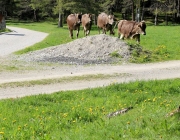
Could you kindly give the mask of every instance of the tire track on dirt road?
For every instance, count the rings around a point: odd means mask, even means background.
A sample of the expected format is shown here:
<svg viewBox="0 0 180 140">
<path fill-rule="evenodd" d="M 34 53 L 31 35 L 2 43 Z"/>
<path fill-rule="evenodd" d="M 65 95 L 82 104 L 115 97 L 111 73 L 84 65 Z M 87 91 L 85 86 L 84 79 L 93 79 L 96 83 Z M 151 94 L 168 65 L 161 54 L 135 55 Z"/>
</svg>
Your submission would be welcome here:
<svg viewBox="0 0 180 140">
<path fill-rule="evenodd" d="M 70 78 L 74 76 L 95 75 L 100 74 L 111 75 L 116 74 L 120 76 L 99 79 L 95 79 L 87 80 L 89 79 L 80 80 L 76 80 L 68 82 L 68 81 L 60 83 L 51 84 L 45 85 L 38 85 L 19 87 L 14 87 L 0 88 L 0 99 L 21 97 L 25 96 L 41 94 L 50 94 L 54 92 L 69 90 L 78 90 L 88 88 L 93 88 L 98 87 L 107 86 L 113 83 L 121 83 L 140 80 L 156 80 L 165 79 L 180 78 L 180 61 L 168 61 L 166 62 L 157 63 L 143 64 L 135 64 L 113 65 L 109 65 L 87 66 L 70 66 L 66 69 L 63 69 L 62 67 L 47 71 L 41 71 L 39 74 L 36 70 L 30 74 L 29 73 L 29 72 L 23 74 L 19 73 L 20 74 L 16 73 L 13 78 L 13 74 L 11 72 L 11 78 L 3 80 L 0 77 L 0 84 L 5 83 L 14 82 L 16 81 L 21 82 L 35 80 L 49 79 L 58 78 L 68 77 Z M 2 77 L 6 74 L 0 76 L 1 77 Z"/>
</svg>

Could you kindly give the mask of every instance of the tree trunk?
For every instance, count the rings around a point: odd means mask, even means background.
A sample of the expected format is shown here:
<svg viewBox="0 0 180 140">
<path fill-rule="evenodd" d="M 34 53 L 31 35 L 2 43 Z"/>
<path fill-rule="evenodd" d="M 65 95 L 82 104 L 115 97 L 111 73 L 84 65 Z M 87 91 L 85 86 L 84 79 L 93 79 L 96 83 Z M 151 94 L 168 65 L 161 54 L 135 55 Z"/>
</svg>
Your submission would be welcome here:
<svg viewBox="0 0 180 140">
<path fill-rule="evenodd" d="M 178 4 L 177 11 L 177 17 L 180 17 L 180 0 L 178 0 Z"/>
<path fill-rule="evenodd" d="M 155 14 L 155 23 L 154 23 L 156 27 L 158 24 L 158 14 Z"/>
<path fill-rule="evenodd" d="M 157 26 L 158 24 L 158 11 L 156 6 L 155 17 L 155 21 L 154 25 Z"/>
<path fill-rule="evenodd" d="M 168 24 L 168 16 L 167 12 L 165 17 L 166 23 L 166 27 Z"/>
<path fill-rule="evenodd" d="M 33 21 L 37 21 L 36 10 L 35 8 L 34 11 Z"/>
<path fill-rule="evenodd" d="M 63 17 L 61 13 L 59 11 L 59 16 L 58 27 L 63 27 Z"/>
<path fill-rule="evenodd" d="M 144 0 L 142 2 L 142 10 L 141 21 L 144 20 Z"/>
<path fill-rule="evenodd" d="M 132 0 L 132 20 L 134 21 L 135 20 L 134 9 L 134 1 Z"/>
<path fill-rule="evenodd" d="M 138 7 L 136 10 L 136 22 L 140 22 L 140 9 Z"/>
<path fill-rule="evenodd" d="M 94 25 L 97 25 L 97 19 L 95 13 L 93 17 L 94 19 L 93 18 L 94 21 Z"/>
</svg>

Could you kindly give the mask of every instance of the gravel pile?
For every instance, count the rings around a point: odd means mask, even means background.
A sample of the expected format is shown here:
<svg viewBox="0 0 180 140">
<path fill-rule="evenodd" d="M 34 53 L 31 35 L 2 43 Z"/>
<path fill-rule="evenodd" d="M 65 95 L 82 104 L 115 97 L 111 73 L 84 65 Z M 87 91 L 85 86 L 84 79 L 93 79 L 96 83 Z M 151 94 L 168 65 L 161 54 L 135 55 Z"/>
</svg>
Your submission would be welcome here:
<svg viewBox="0 0 180 140">
<path fill-rule="evenodd" d="M 30 61 L 43 62 L 52 62 L 70 64 L 101 64 L 122 62 L 126 62 L 128 61 L 130 57 L 130 53 L 128 49 L 128 45 L 124 42 L 119 39 L 120 38 L 109 36 L 104 34 L 100 34 L 100 35 L 89 36 L 83 38 L 77 39 L 69 43 L 51 47 L 44 49 L 28 53 L 29 54 L 22 55 L 18 57 L 18 60 Z"/>
</svg>

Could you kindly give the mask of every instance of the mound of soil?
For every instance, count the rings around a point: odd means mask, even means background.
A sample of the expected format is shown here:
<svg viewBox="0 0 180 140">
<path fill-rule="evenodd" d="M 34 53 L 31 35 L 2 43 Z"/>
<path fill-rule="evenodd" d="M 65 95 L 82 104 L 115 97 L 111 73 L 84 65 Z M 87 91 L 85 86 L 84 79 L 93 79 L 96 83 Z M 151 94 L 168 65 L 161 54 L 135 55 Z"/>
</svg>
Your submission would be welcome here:
<svg viewBox="0 0 180 140">
<path fill-rule="evenodd" d="M 89 36 L 83 38 L 77 39 L 69 43 L 51 47 L 44 49 L 28 53 L 28 54 L 23 55 L 19 56 L 19 60 L 31 61 L 42 62 L 56 62 L 70 64 L 95 64 L 110 63 L 125 62 L 129 60 L 130 56 L 129 46 L 124 42 L 118 38 L 116 37 L 109 36 L 104 34 L 100 34 L 100 35 Z"/>
</svg>

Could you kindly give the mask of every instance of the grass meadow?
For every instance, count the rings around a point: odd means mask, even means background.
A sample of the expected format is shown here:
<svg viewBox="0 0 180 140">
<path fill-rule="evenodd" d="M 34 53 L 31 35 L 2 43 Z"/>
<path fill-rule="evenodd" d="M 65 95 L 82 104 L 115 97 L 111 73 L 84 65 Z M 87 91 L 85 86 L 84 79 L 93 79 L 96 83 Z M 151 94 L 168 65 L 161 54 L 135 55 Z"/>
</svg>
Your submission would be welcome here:
<svg viewBox="0 0 180 140">
<path fill-rule="evenodd" d="M 171 117 L 166 117 L 166 114 L 177 108 L 180 104 L 180 79 L 172 79 L 170 80 L 139 81 L 128 83 L 117 84 L 115 83 L 106 87 L 73 91 L 63 91 L 54 93 L 49 95 L 43 94 L 44 95 L 29 96 L 21 98 L 13 98 L 0 100 L 0 140 L 23 140 L 27 139 L 32 140 L 101 140 L 114 140 L 125 139 L 129 140 L 140 139 L 144 140 L 149 139 L 178 140 L 180 137 L 180 112 Z M 147 26 L 147 36 L 141 36 L 141 46 L 132 41 L 127 41 L 131 46 L 135 48 L 133 52 L 134 62 L 147 62 L 171 60 L 180 59 L 180 47 L 179 36 L 180 26 Z M 27 48 L 15 53 L 20 54 L 35 50 L 65 43 L 72 41 L 69 37 L 68 29 L 66 25 L 62 28 L 58 28 L 56 24 L 51 22 L 37 23 L 25 23 L 7 22 L 7 25 L 26 28 L 49 33 L 49 36 L 43 41 Z M 126 113 L 110 118 L 106 118 L 109 113 L 131 106 L 134 108 Z M 98 29 L 94 26 L 91 35 L 98 34 Z M 83 32 L 81 28 L 80 37 L 83 37 Z M 136 52 L 142 45 L 141 52 Z"/>
<path fill-rule="evenodd" d="M 116 83 L 106 87 L 92 89 L 88 89 L 76 91 L 63 91 L 54 93 L 50 95 L 39 95 L 13 99 L 0 100 L 0 139 L 33 139 L 37 140 L 41 139 L 50 140 L 54 139 L 57 140 L 98 140 L 105 139 L 103 140 L 132 139 L 149 139 L 178 140 L 180 136 L 180 112 L 171 117 L 166 117 L 166 114 L 177 108 L 179 106 L 180 92 L 180 79 L 172 79 L 174 80 L 152 81 L 139 81 L 131 83 L 116 84 Z M 133 109 L 124 114 L 109 118 L 106 116 L 110 113 L 131 106 L 133 107 Z"/>
<path fill-rule="evenodd" d="M 159 61 L 174 60 L 180 59 L 180 46 L 179 33 L 180 27 L 179 25 L 165 26 L 154 26 L 147 24 L 147 28 L 146 30 L 147 34 L 148 35 L 144 36 L 141 35 L 141 43 L 139 46 L 135 41 L 125 40 L 134 47 L 133 48 L 132 54 L 134 58 L 132 62 L 138 63 L 151 62 Z M 7 22 L 7 25 L 19 27 L 21 27 L 34 30 L 49 33 L 48 37 L 46 37 L 43 41 L 32 46 L 30 46 L 23 50 L 16 52 L 16 54 L 20 54 L 48 47 L 66 43 L 72 41 L 74 41 L 69 37 L 69 33 L 66 23 L 63 28 L 58 28 L 56 23 L 54 22 L 43 22 L 35 23 L 29 22 L 31 23 L 25 22 L 21 23 L 15 22 Z M 90 35 L 94 35 L 99 33 L 97 28 L 94 24 L 90 34 Z M 81 28 L 79 36 L 79 38 L 85 37 L 81 26 Z M 76 39 L 75 34 L 76 36 L 76 31 L 74 31 L 74 39 Z M 117 29 L 115 29 L 116 34 L 115 35 L 117 38 Z"/>
</svg>

